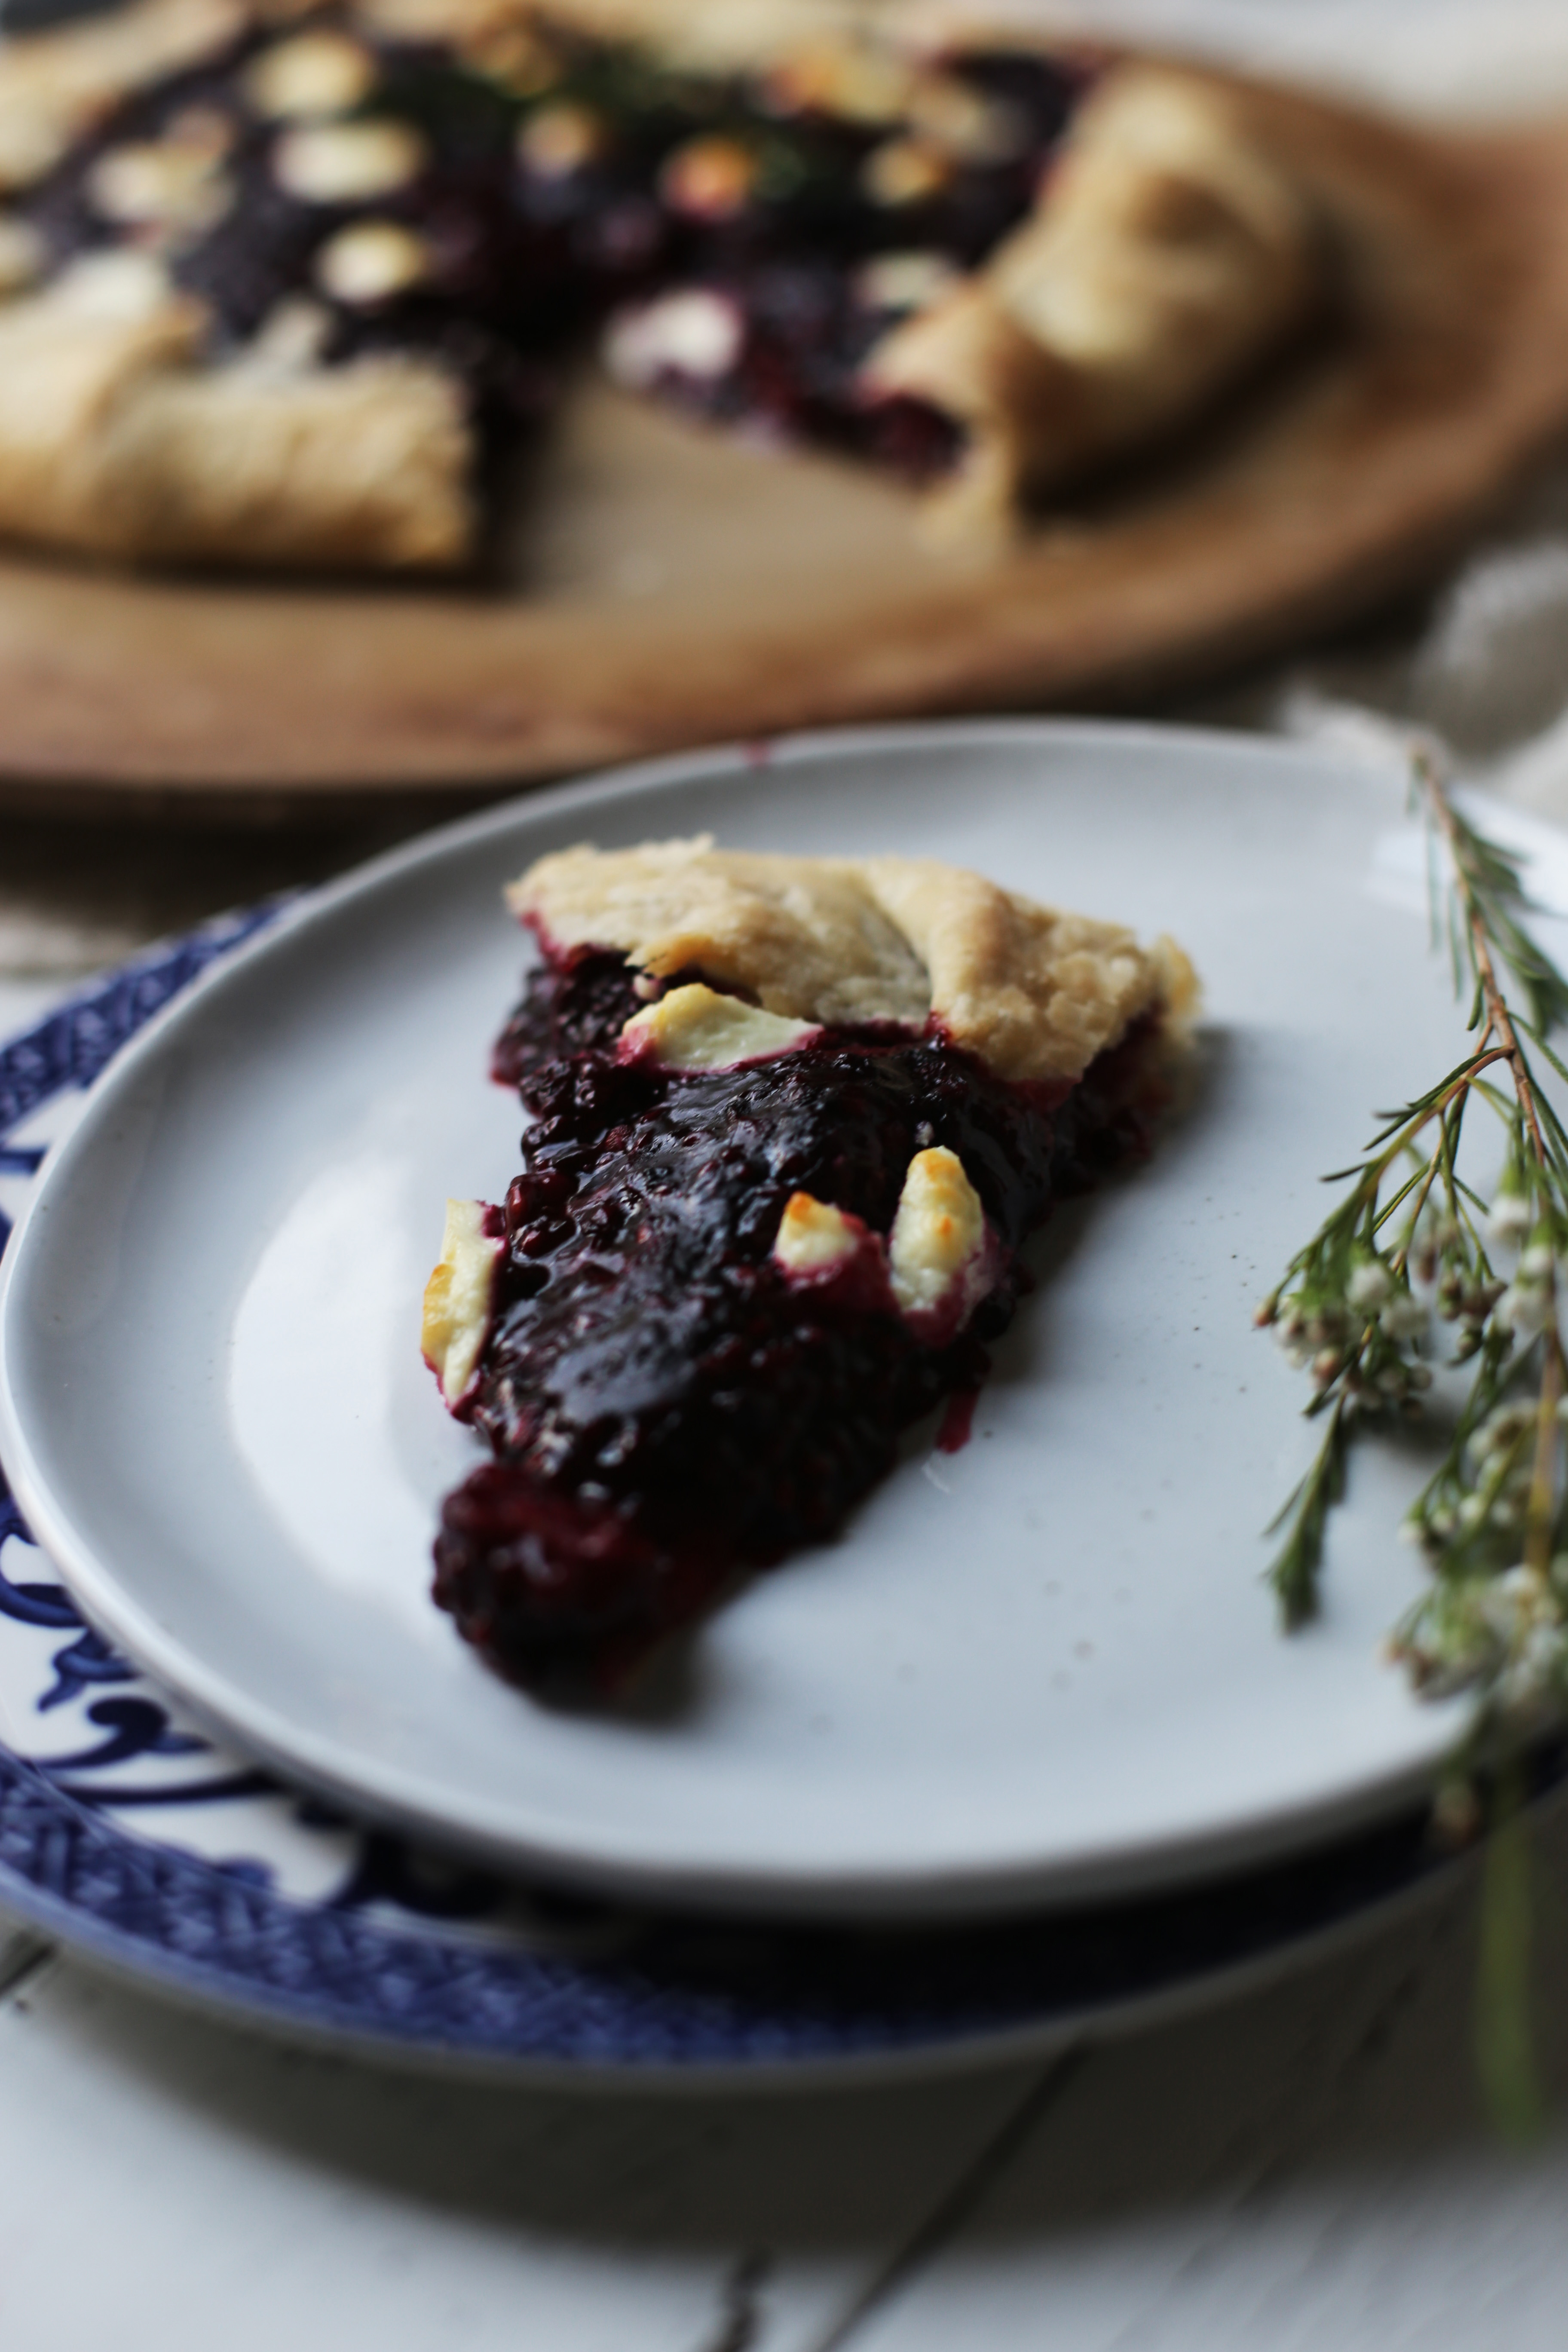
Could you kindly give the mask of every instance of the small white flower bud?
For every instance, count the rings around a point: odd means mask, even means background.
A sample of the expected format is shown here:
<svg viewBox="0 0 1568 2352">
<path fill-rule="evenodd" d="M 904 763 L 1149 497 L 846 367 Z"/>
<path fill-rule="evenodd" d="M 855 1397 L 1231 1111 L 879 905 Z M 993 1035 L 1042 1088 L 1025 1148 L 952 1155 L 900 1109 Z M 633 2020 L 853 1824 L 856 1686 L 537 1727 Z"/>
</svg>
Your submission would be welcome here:
<svg viewBox="0 0 1568 2352">
<path fill-rule="evenodd" d="M 1366 1309 L 1375 1309 L 1390 1297 L 1394 1285 L 1387 1270 L 1380 1262 L 1374 1261 L 1355 1266 L 1346 1286 L 1346 1297 L 1352 1307 Z"/>
<path fill-rule="evenodd" d="M 1518 1338 L 1526 1339 L 1534 1338 L 1544 1327 L 1551 1314 L 1551 1300 L 1542 1290 L 1532 1287 L 1521 1289 L 1516 1285 L 1504 1294 L 1495 1311 L 1498 1319 Z"/>
<path fill-rule="evenodd" d="M 1527 1639 L 1523 1662 L 1535 1678 L 1542 1684 L 1558 1670 L 1563 1659 L 1564 1645 L 1561 1629 L 1549 1622 L 1544 1622 L 1534 1626 Z"/>
<path fill-rule="evenodd" d="M 1498 1242 L 1505 1245 L 1522 1242 L 1531 1229 L 1534 1220 L 1531 1203 L 1521 1194 L 1508 1192 L 1500 1194 L 1493 1202 L 1489 1219 L 1491 1233 Z"/>
<path fill-rule="evenodd" d="M 1429 1313 L 1424 1303 L 1405 1290 L 1394 1294 L 1381 1309 L 1379 1319 L 1383 1330 L 1396 1342 L 1415 1339 L 1426 1329 Z"/>
<path fill-rule="evenodd" d="M 1481 1457 L 1506 1451 L 1513 1445 L 1534 1418 L 1534 1408 L 1531 1404 L 1512 1402 L 1496 1405 L 1474 1432 L 1471 1442 L 1475 1453 Z"/>
</svg>

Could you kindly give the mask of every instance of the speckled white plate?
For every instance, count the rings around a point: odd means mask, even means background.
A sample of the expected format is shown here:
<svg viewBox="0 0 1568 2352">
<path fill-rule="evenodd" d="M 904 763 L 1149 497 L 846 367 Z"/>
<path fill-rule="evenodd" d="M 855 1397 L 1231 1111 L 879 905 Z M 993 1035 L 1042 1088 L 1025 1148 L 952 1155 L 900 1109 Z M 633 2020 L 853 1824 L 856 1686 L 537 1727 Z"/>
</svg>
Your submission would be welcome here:
<svg viewBox="0 0 1568 2352">
<path fill-rule="evenodd" d="M 289 1774 L 426 1837 L 618 1895 L 781 1913 L 954 1914 L 1172 1883 L 1321 1838 L 1410 1796 L 1453 1737 L 1454 1718 L 1414 1703 L 1377 1651 L 1420 1570 L 1394 1538 L 1412 1465 L 1369 1447 L 1334 1538 L 1324 1622 L 1287 1642 L 1261 1583 L 1264 1526 L 1310 1451 L 1300 1379 L 1250 1324 L 1251 1307 L 1322 1210 L 1315 1178 L 1363 1142 L 1369 1114 L 1455 1059 L 1463 1032 L 1440 964 L 1427 953 L 1421 845 L 1396 773 L 1256 740 L 1074 724 L 997 723 L 881 730 L 666 761 L 499 810 L 379 860 L 237 953 L 117 1060 L 49 1167 L 6 1258 L 0 1313 L 0 1447 L 31 1524 L 93 1621 L 205 1719 Z M 732 845 L 855 854 L 889 847 L 970 863 L 1029 893 L 1181 938 L 1206 982 L 1208 1020 L 1199 1097 L 1147 1168 L 1057 1219 L 963 1454 L 936 1457 L 921 1443 L 837 1545 L 792 1560 L 720 1612 L 639 1707 L 599 1716 L 547 1711 L 490 1676 L 426 1597 L 437 1500 L 476 1458 L 475 1441 L 446 1418 L 416 1353 L 417 1304 L 448 1193 L 499 1195 L 514 1166 L 518 1113 L 484 1071 L 527 950 L 500 905 L 500 882 L 547 848 L 706 830 Z"/>
</svg>

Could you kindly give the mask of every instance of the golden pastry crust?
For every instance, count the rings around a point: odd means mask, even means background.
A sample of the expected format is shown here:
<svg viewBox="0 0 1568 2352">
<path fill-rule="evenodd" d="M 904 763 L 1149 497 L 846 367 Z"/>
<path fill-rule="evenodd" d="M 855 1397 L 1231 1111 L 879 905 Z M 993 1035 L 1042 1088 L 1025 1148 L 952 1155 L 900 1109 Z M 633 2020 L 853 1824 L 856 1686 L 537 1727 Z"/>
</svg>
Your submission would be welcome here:
<svg viewBox="0 0 1568 2352">
<path fill-rule="evenodd" d="M 940 497 L 966 523 L 1001 520 L 1025 498 L 1053 488 L 1105 457 L 1178 425 L 1309 316 L 1322 295 L 1321 238 L 1310 201 L 1250 133 L 1238 96 L 1198 74 L 1150 64 L 1114 68 L 1082 104 L 1035 214 L 1000 246 L 982 273 L 890 334 L 868 355 L 865 381 L 875 393 L 919 396 L 963 422 L 971 436 L 965 466 Z"/>
<path fill-rule="evenodd" d="M 0 305 L 0 516 L 9 530 L 63 547 L 119 551 L 123 541 L 107 527 L 100 507 L 109 470 L 104 460 L 120 415 L 149 382 L 188 362 L 200 342 L 205 320 L 199 306 L 171 292 L 154 267 L 131 256 L 109 263 L 79 265 L 43 291 Z"/>
<path fill-rule="evenodd" d="M 52 167 L 70 145 L 125 96 L 219 51 L 263 12 L 243 0 L 138 0 L 128 8 L 51 31 L 0 42 L 0 192 L 26 186 Z"/>
<path fill-rule="evenodd" d="M 717 850 L 705 836 L 608 853 L 584 845 L 541 859 L 506 893 L 512 908 L 557 949 L 613 948 L 653 978 L 690 969 L 790 1018 L 840 1024 L 886 1020 L 918 1028 L 932 1016 L 952 1039 L 1010 1080 L 1072 1081 L 1139 1016 L 1160 1006 L 1180 1015 L 1192 991 L 1190 967 L 1169 941 L 1146 953 L 1125 928 L 1040 907 L 974 874 L 933 861 L 891 857 L 844 860 Z"/>
<path fill-rule="evenodd" d="M 153 264 L 132 254 L 81 262 L 45 290 L 0 306 L 0 520 L 16 534 L 91 553 L 196 561 L 244 552 L 250 561 L 304 566 L 448 566 L 463 558 L 474 531 L 468 482 L 469 438 L 458 387 L 435 366 L 396 358 L 367 360 L 334 371 L 279 371 L 243 361 L 211 368 L 196 359 L 206 325 L 203 306 L 170 290 Z"/>
<path fill-rule="evenodd" d="M 928 860 L 885 857 L 867 860 L 863 871 L 876 903 L 897 925 L 928 974 L 931 1010 L 952 1037 L 1005 1076 L 1020 1080 L 1075 1077 L 1161 997 L 1163 982 L 1162 970 L 1124 927 L 1041 907 L 973 873 Z"/>
<path fill-rule="evenodd" d="M 105 529 L 130 552 L 182 561 L 220 560 L 241 549 L 253 562 L 303 568 L 447 569 L 464 561 L 474 541 L 476 522 L 468 483 L 470 443 L 459 387 L 437 367 L 409 358 L 367 358 L 333 370 L 282 377 L 244 363 L 154 378 L 121 413 L 105 448 Z"/>
<path fill-rule="evenodd" d="M 864 866 L 854 862 L 717 851 L 706 836 L 608 854 L 583 846 L 541 860 L 507 893 L 510 905 L 562 948 L 617 947 L 641 970 L 658 978 L 694 969 L 715 984 L 752 995 L 767 1010 L 796 1019 L 842 1024 L 880 1019 L 920 1024 L 931 1008 L 929 983 L 920 957 L 893 919 L 883 913 L 867 886 Z"/>
</svg>

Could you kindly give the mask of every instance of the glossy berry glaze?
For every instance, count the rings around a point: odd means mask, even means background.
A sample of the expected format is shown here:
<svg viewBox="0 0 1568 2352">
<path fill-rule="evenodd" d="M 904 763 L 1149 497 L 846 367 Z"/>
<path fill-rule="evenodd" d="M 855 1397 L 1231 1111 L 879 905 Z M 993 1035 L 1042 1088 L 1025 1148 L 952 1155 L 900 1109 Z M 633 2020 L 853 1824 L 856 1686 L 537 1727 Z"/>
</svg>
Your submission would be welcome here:
<svg viewBox="0 0 1568 2352">
<path fill-rule="evenodd" d="M 595 951 L 544 963 L 499 1045 L 495 1070 L 536 1116 L 505 1205 L 506 1244 L 492 1331 L 465 1411 L 495 1454 L 446 1501 L 437 1551 L 436 1598 L 502 1670 L 536 1689 L 613 1689 L 658 1637 L 698 1615 L 736 1575 L 837 1532 L 856 1503 L 892 1468 L 900 1433 L 945 1399 L 975 1391 L 989 1368 L 984 1343 L 1004 1330 L 1029 1276 L 1015 1254 L 1058 1195 L 1082 1190 L 1143 1142 L 1139 1072 L 1148 1064 L 1146 1023 L 1068 1090 L 1008 1085 L 942 1038 L 887 1027 L 830 1031 L 794 1051 L 719 1072 L 672 1073 L 615 1056 L 620 1026 L 640 1005 L 620 957 Z M 802 1189 L 888 1234 L 911 1156 L 935 1142 L 958 1153 L 1001 1243 L 1001 1276 L 952 1345 L 923 1346 L 874 1281 L 792 1282 L 771 1258 L 785 1202 Z"/>
<path fill-rule="evenodd" d="M 732 353 L 699 375 L 676 364 L 651 364 L 640 388 L 778 438 L 821 441 L 918 478 L 943 470 L 959 452 L 957 429 L 931 407 L 902 398 L 868 405 L 857 381 L 865 354 L 901 312 L 866 265 L 914 248 L 966 270 L 1028 212 L 1083 78 L 1044 58 L 984 53 L 953 61 L 952 77 L 1004 126 L 998 152 L 952 164 L 927 192 L 889 205 L 867 186 L 868 162 L 888 130 L 780 103 L 746 82 L 670 78 L 632 51 L 556 35 L 549 70 L 522 89 L 477 71 L 440 46 L 354 38 L 374 57 L 374 83 L 356 113 L 416 128 L 426 160 L 404 185 L 339 204 L 292 194 L 275 166 L 290 127 L 258 113 L 249 75 L 280 28 L 250 29 L 229 50 L 125 100 L 17 204 L 56 269 L 81 255 L 131 244 L 151 248 L 211 313 L 213 357 L 231 357 L 301 296 L 314 308 L 319 362 L 336 366 L 376 352 L 435 358 L 464 388 L 486 470 L 492 473 L 555 403 L 563 370 L 605 320 L 671 289 L 706 289 L 738 321 Z M 116 151 L 201 135 L 214 145 L 214 216 L 184 226 L 121 222 L 104 214 L 99 167 Z M 370 219 L 415 232 L 427 257 L 419 282 L 379 299 L 344 300 L 322 285 L 320 258 L 339 232 Z M 289 20 L 289 34 L 335 24 L 331 9 Z M 715 184 L 716 149 L 741 176 L 726 195 Z"/>
</svg>

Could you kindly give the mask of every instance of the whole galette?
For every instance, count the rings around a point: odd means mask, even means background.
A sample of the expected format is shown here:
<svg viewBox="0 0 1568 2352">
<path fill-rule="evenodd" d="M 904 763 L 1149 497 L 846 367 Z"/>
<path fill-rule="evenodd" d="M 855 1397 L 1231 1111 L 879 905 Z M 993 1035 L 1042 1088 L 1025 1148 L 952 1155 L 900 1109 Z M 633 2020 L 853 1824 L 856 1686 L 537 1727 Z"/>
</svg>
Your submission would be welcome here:
<svg viewBox="0 0 1568 2352">
<path fill-rule="evenodd" d="M 997 42 L 902 44 L 807 9 L 684 8 L 671 0 L 354 0 L 320 8 L 279 0 L 137 0 L 127 9 L 0 48 L 0 532 L 109 557 L 307 567 L 455 570 L 475 560 L 507 466 L 558 398 L 564 371 L 591 352 L 623 385 L 755 435 L 817 444 L 907 477 L 946 525 L 984 537 L 1110 457 L 1172 433 L 1306 320 L 1322 298 L 1325 262 L 1312 201 L 1255 133 L 1237 91 L 1201 72 Z"/>
</svg>

